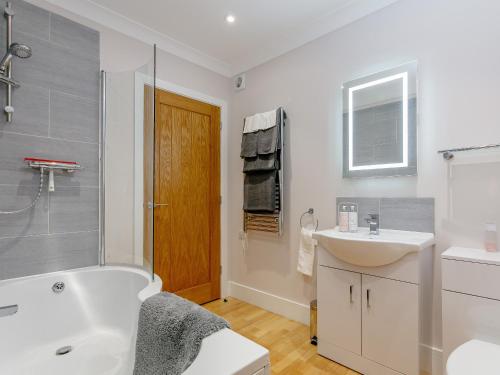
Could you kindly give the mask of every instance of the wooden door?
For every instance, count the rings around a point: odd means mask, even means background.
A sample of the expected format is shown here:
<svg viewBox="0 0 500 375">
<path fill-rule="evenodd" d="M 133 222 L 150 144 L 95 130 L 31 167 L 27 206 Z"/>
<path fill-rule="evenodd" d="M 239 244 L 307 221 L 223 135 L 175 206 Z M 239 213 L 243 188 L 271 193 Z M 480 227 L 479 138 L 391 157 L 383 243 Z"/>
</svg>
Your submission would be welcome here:
<svg viewBox="0 0 500 375">
<path fill-rule="evenodd" d="M 318 266 L 318 352 L 323 355 L 323 344 L 332 344 L 357 354 L 361 356 L 361 274 L 322 266 Z"/>
<path fill-rule="evenodd" d="M 417 375 L 419 371 L 419 313 L 418 309 L 419 293 L 418 285 L 362 274 L 362 344 L 363 356 L 380 364 L 407 375 Z"/>
<path fill-rule="evenodd" d="M 220 108 L 158 89 L 156 93 L 155 164 L 154 255 L 155 272 L 162 278 L 164 290 L 171 292 L 200 304 L 220 298 Z"/>
</svg>

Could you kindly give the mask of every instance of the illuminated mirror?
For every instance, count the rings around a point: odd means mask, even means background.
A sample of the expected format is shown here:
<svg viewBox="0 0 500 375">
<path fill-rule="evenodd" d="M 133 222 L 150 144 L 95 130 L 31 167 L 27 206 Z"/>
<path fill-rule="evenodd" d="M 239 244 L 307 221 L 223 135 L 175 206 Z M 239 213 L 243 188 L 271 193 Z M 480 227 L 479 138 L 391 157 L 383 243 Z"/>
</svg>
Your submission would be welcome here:
<svg viewBox="0 0 500 375">
<path fill-rule="evenodd" d="M 417 81 L 416 77 L 417 63 L 410 63 L 399 67 L 348 82 L 343 85 L 343 150 L 344 177 L 372 177 L 410 175 L 417 175 L 416 139 L 417 113 Z"/>
</svg>

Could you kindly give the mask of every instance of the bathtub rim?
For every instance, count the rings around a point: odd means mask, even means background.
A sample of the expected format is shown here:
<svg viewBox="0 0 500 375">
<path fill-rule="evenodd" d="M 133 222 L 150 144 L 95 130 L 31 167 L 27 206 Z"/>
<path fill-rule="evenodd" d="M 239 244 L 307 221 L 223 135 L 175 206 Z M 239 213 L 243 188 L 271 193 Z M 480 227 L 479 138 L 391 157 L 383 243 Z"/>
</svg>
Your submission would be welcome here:
<svg viewBox="0 0 500 375">
<path fill-rule="evenodd" d="M 0 280 L 0 288 L 27 281 L 47 279 L 59 275 L 64 276 L 79 273 L 117 271 L 121 271 L 136 274 L 142 276 L 147 282 L 146 286 L 138 291 L 138 298 L 142 301 L 155 294 L 161 292 L 162 286 L 162 280 L 156 273 L 153 281 L 150 276 L 152 275 L 139 266 L 127 265 L 94 265 L 91 266 L 51 272 L 26 276 L 15 278 Z"/>
</svg>

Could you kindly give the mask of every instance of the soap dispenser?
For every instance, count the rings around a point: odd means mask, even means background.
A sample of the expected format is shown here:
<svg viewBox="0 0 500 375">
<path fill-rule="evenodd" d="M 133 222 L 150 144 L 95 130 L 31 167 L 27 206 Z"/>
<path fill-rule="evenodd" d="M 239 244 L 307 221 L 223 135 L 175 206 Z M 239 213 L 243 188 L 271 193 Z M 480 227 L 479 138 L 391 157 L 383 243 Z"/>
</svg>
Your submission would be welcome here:
<svg viewBox="0 0 500 375">
<path fill-rule="evenodd" d="M 348 214 L 349 220 L 349 232 L 353 232 L 354 233 L 358 231 L 358 211 L 357 206 L 353 204 L 353 205 L 350 206 L 350 210 Z"/>
<path fill-rule="evenodd" d="M 349 214 L 347 206 L 343 204 L 339 206 L 339 214 L 338 212 L 339 220 L 338 218 L 339 224 L 339 230 L 342 232 L 348 232 L 349 230 Z"/>
</svg>

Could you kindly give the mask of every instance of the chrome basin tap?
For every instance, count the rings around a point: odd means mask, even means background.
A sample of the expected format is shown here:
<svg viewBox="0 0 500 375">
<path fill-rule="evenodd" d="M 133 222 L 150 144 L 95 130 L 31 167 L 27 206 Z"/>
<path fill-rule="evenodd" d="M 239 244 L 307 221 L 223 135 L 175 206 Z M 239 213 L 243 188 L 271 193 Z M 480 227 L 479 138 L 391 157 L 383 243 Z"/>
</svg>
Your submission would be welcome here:
<svg viewBox="0 0 500 375">
<path fill-rule="evenodd" d="M 369 226 L 369 234 L 372 235 L 378 235 L 380 234 L 379 229 L 379 214 L 371 214 L 367 215 L 369 216 L 366 220 Z"/>
</svg>

